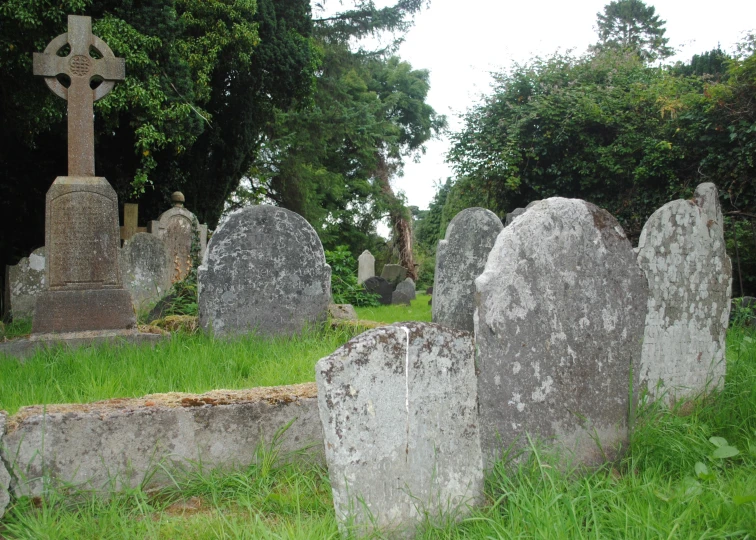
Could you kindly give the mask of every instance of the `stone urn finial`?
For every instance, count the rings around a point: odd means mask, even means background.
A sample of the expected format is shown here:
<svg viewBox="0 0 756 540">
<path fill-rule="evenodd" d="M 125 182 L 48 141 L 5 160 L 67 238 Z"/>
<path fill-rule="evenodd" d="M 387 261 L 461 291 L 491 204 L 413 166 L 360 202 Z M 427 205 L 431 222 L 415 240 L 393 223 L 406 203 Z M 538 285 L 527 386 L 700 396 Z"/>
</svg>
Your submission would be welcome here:
<svg viewBox="0 0 756 540">
<path fill-rule="evenodd" d="M 183 194 L 179 191 L 175 191 L 171 196 L 171 199 L 174 207 L 184 207 L 185 198 Z"/>
</svg>

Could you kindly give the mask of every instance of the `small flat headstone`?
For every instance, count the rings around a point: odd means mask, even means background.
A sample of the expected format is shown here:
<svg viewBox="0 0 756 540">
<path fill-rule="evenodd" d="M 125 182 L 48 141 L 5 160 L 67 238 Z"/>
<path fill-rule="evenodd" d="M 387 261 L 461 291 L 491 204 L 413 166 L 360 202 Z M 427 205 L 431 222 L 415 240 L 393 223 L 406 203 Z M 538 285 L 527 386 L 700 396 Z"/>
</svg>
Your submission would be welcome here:
<svg viewBox="0 0 756 540">
<path fill-rule="evenodd" d="M 475 291 L 474 280 L 482 273 L 492 247 L 503 227 L 500 219 L 492 211 L 477 207 L 463 210 L 454 217 L 447 227 L 445 238 L 438 242 L 434 283 L 434 299 L 432 305 L 432 321 L 442 325 L 468 331 L 473 331 L 474 297 Z"/>
<path fill-rule="evenodd" d="M 125 241 L 121 252 L 120 261 L 121 273 L 124 285 L 131 295 L 135 309 L 140 312 L 149 308 L 165 295 L 172 285 L 172 262 L 164 242 L 156 236 L 148 233 L 141 232 L 135 234 Z"/>
<path fill-rule="evenodd" d="M 256 331 L 263 335 L 299 334 L 304 328 L 326 321 L 331 294 L 331 268 L 326 264 L 323 247 L 315 231 L 309 223 L 299 215 L 286 209 L 264 205 L 245 207 L 231 214 L 214 233 L 208 245 L 204 260 L 198 271 L 200 327 L 220 335 Z"/>
<path fill-rule="evenodd" d="M 379 295 L 379 302 L 384 305 L 390 305 L 392 302 L 393 287 L 388 281 L 380 277 L 375 276 L 367 279 L 363 284 L 366 291 Z"/>
<path fill-rule="evenodd" d="M 477 415 L 474 341 L 472 334 L 431 324 L 414 322 L 396 324 L 365 332 L 317 363 L 318 404 L 325 437 L 326 456 L 337 518 L 343 533 L 350 522 L 358 535 L 378 529 L 391 537 L 411 536 L 427 511 L 430 518 L 461 514 L 482 496 L 483 470 Z"/>
<path fill-rule="evenodd" d="M 396 287 L 397 284 L 406 279 L 407 275 L 407 269 L 399 265 L 393 264 L 385 264 L 380 277 L 391 283 L 392 287 Z"/>
<path fill-rule="evenodd" d="M 0 458 L 0 518 L 2 518 L 10 501 L 10 497 L 9 493 L 11 477 L 6 468 L 3 460 Z M 0 411 L 0 448 L 3 448 L 3 439 L 5 434 L 7 415 L 4 411 Z"/>
<path fill-rule="evenodd" d="M 414 281 L 410 278 L 406 278 L 403 282 L 399 283 L 396 287 L 395 292 L 399 292 L 406 295 L 410 300 L 414 300 L 416 297 L 416 290 Z"/>
<path fill-rule="evenodd" d="M 358 257 L 358 284 L 364 283 L 368 278 L 375 276 L 375 257 L 367 249 Z"/>
<path fill-rule="evenodd" d="M 395 290 L 392 294 L 392 305 L 411 305 L 411 299 L 409 295 L 405 292 Z"/>
<path fill-rule="evenodd" d="M 358 318 L 357 314 L 354 308 L 351 304 L 330 304 L 328 308 L 329 314 L 332 319 L 341 320 L 357 320 Z"/>
<path fill-rule="evenodd" d="M 6 301 L 4 319 L 12 318 L 16 320 L 32 318 L 37 298 L 45 288 L 45 248 L 41 247 L 33 251 L 28 258 L 23 258 L 15 265 L 6 267 Z"/>
<path fill-rule="evenodd" d="M 489 459 L 498 457 L 511 445 L 528 445 L 527 436 L 553 446 L 566 464 L 596 465 L 615 457 L 627 441 L 627 421 L 632 402 L 628 395 L 632 367 L 639 364 L 648 291 L 645 278 L 636 263 L 632 248 L 617 220 L 607 212 L 581 200 L 554 198 L 538 202 L 499 234 L 482 274 L 477 280 L 475 327 L 479 374 L 478 382 L 483 453 Z"/>
<path fill-rule="evenodd" d="M 655 212 L 644 226 L 639 241 L 638 262 L 645 273 L 650 287 L 641 368 L 641 385 L 648 389 L 651 399 L 663 398 L 669 403 L 682 396 L 691 396 L 718 388 L 725 380 L 725 337 L 729 316 L 732 273 L 731 263 L 725 249 L 721 214 L 716 189 L 712 183 L 698 185 L 694 201 L 678 200 L 668 203 Z"/>
</svg>

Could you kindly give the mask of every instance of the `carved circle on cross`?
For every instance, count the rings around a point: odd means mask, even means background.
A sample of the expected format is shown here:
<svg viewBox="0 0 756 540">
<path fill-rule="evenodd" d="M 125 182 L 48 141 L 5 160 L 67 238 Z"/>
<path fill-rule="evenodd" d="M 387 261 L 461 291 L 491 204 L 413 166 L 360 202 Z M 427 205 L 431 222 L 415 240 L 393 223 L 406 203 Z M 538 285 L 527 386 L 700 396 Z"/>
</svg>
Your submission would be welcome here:
<svg viewBox="0 0 756 540">
<path fill-rule="evenodd" d="M 68 59 L 68 64 L 71 75 L 82 77 L 89 75 L 92 71 L 93 59 L 88 55 L 73 55 L 69 52 Z M 56 55 L 68 45 L 68 33 L 64 33 L 53 39 L 47 46 L 44 51 L 45 54 Z M 45 82 L 52 92 L 63 99 L 68 99 L 68 90 L 56 77 L 50 76 L 44 76 Z M 104 58 L 116 58 L 110 47 L 103 40 L 96 36 L 92 35 L 92 47 Z M 103 80 L 100 85 L 93 90 L 93 97 L 94 101 L 101 99 L 111 91 L 115 85 L 115 81 Z"/>
</svg>

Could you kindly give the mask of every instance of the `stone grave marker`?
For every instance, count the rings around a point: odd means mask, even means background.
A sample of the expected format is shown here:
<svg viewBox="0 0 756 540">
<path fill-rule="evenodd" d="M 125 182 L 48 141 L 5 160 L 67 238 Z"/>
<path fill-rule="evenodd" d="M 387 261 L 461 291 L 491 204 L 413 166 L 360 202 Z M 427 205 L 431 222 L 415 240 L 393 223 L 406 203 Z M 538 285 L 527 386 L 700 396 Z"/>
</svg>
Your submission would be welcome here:
<svg viewBox="0 0 756 540">
<path fill-rule="evenodd" d="M 400 265 L 392 264 L 385 264 L 380 277 L 384 279 L 390 283 L 392 287 L 396 287 L 397 284 L 406 279 L 407 275 L 407 269 Z"/>
<path fill-rule="evenodd" d="M 316 376 L 320 415 L 324 431 L 326 454 L 336 514 L 343 532 L 352 519 L 358 535 L 370 533 L 375 527 L 392 537 L 411 536 L 426 511 L 431 518 L 461 512 L 482 496 L 483 470 L 477 414 L 474 342 L 470 333 L 431 324 L 413 322 L 396 324 L 364 332 L 316 364 Z"/>
<path fill-rule="evenodd" d="M 105 96 L 125 74 L 124 59 L 116 58 L 107 44 L 91 33 L 90 17 L 68 16 L 68 32 L 53 39 L 42 54 L 34 53 L 34 74 L 43 76 L 47 85 L 54 93 L 68 102 L 68 176 L 56 178 L 46 196 L 45 242 L 46 250 L 46 288 L 37 299 L 33 327 L 34 334 L 103 330 L 132 330 L 136 323 L 129 293 L 123 288 L 118 265 L 119 233 L 117 195 L 105 178 L 95 176 L 94 149 L 93 102 Z M 56 78 L 64 74 L 71 80 L 68 89 Z M 99 78 L 101 83 L 92 90 L 89 82 Z M 71 49 L 67 56 L 57 55 L 68 45 Z M 97 51 L 99 58 L 91 57 L 91 50 Z"/>
<path fill-rule="evenodd" d="M 147 232 L 147 227 L 138 227 L 138 204 L 126 203 L 124 206 L 124 225 L 120 227 L 121 240 L 125 241 L 129 239 L 137 233 L 142 233 Z"/>
<path fill-rule="evenodd" d="M 682 396 L 692 396 L 722 385 L 725 373 L 725 335 L 729 320 L 732 273 L 730 258 L 726 255 L 722 218 L 716 187 L 710 183 L 698 185 L 694 200 L 678 200 L 668 203 L 655 212 L 644 226 L 639 241 L 638 262 L 645 273 L 650 286 L 641 365 L 641 383 L 652 399 L 663 398 L 669 403 Z"/>
<path fill-rule="evenodd" d="M 392 294 L 392 299 L 391 304 L 396 305 L 411 305 L 411 300 L 408 293 L 401 291 L 395 290 Z"/>
<path fill-rule="evenodd" d="M 375 257 L 367 249 L 358 257 L 358 284 L 362 284 L 369 278 L 375 276 Z"/>
<path fill-rule="evenodd" d="M 395 304 L 399 303 L 406 304 L 410 304 L 410 302 L 416 298 L 416 291 L 414 282 L 411 278 L 407 278 L 397 285 L 392 296 L 392 303 Z"/>
<path fill-rule="evenodd" d="M 393 286 L 386 280 L 380 277 L 374 276 L 367 279 L 363 284 L 366 291 L 380 295 L 379 296 L 379 302 L 384 305 L 390 305 L 392 302 Z"/>
<path fill-rule="evenodd" d="M 337 320 L 357 320 L 358 318 L 355 308 L 350 304 L 329 304 L 328 311 L 331 318 Z"/>
<path fill-rule="evenodd" d="M 506 216 L 504 226 L 506 226 L 510 225 L 515 218 L 523 214 L 526 210 L 525 208 L 516 208 L 511 212 L 507 213 Z"/>
<path fill-rule="evenodd" d="M 639 364 L 648 291 L 645 277 L 636 262 L 632 247 L 615 218 L 592 204 L 576 199 L 553 198 L 541 201 L 500 232 L 482 274 L 476 280 L 476 302 L 475 329 L 479 372 L 478 383 L 483 453 L 489 459 L 499 457 L 506 447 L 527 445 L 526 435 L 551 445 L 565 463 L 595 465 L 614 458 L 627 441 L 628 417 L 633 402 L 629 396 L 631 367 Z M 632 371 L 635 381 L 637 388 L 637 370 Z"/>
<path fill-rule="evenodd" d="M 41 247 L 33 251 L 28 258 L 23 258 L 15 265 L 6 266 L 5 311 L 2 318 L 7 320 L 11 317 L 16 320 L 23 319 L 31 319 L 34 313 L 35 305 L 38 297 L 45 288 L 45 248 Z"/>
<path fill-rule="evenodd" d="M 307 326 L 326 321 L 331 294 L 331 268 L 326 264 L 323 247 L 314 229 L 304 218 L 286 209 L 270 206 L 260 205 L 243 208 L 231 214 L 215 232 L 208 246 L 206 256 L 198 272 L 199 296 L 199 321 L 203 329 L 212 329 L 217 335 L 232 334 L 256 331 L 264 335 L 291 334 L 300 332 Z"/>
<path fill-rule="evenodd" d="M 492 211 L 477 207 L 463 210 L 454 217 L 447 227 L 445 238 L 439 241 L 437 249 L 432 308 L 432 321 L 442 325 L 468 331 L 473 331 L 474 296 L 475 292 L 474 280 L 482 273 L 492 247 L 503 227 L 500 219 Z"/>
<path fill-rule="evenodd" d="M 10 501 L 10 482 L 11 478 L 6 468 L 4 461 L 0 458 L 0 518 L 2 518 Z M 3 439 L 5 434 L 7 415 L 5 411 L 0 410 L 0 448 L 3 448 Z"/>
<path fill-rule="evenodd" d="M 207 225 L 200 225 L 195 215 L 184 207 L 185 197 L 181 192 L 174 192 L 171 196 L 173 207 L 160 215 L 158 220 L 151 222 L 150 231 L 166 243 L 173 267 L 172 282 L 183 280 L 192 268 L 191 251 L 192 244 L 195 228 L 198 234 L 200 259 L 204 256 L 207 242 Z"/>
<path fill-rule="evenodd" d="M 133 235 L 130 239 L 126 240 L 122 249 L 120 259 L 121 273 L 126 289 L 130 292 L 134 308 L 139 312 L 145 311 L 163 297 L 171 287 L 173 270 L 171 258 L 165 245 L 156 235 L 140 232 Z"/>
</svg>

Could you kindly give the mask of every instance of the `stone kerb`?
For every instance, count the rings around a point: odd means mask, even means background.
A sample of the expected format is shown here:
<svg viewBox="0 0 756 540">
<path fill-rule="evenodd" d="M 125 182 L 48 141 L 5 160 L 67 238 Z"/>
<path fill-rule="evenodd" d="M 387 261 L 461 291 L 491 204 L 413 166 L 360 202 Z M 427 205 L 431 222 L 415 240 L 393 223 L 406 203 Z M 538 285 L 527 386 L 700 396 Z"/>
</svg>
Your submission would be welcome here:
<svg viewBox="0 0 756 540">
<path fill-rule="evenodd" d="M 324 432 L 326 454 L 336 514 L 343 532 L 353 523 L 357 533 L 368 533 L 375 528 L 394 536 L 410 536 L 427 512 L 430 518 L 461 514 L 482 495 L 483 473 L 478 424 L 473 337 L 469 333 L 425 323 L 400 323 L 362 333 L 316 365 L 319 410 Z"/>
<path fill-rule="evenodd" d="M 432 308 L 432 321 L 448 327 L 469 331 L 473 331 L 474 298 L 475 290 L 474 280 L 483 272 L 489 253 L 503 227 L 501 220 L 492 211 L 482 208 L 477 207 L 466 209 L 458 213 L 448 225 L 445 238 L 439 241 L 437 249 Z"/>
<path fill-rule="evenodd" d="M 694 200 L 678 200 L 668 203 L 655 212 L 644 226 L 639 241 L 638 262 L 648 279 L 650 289 L 645 327 L 641 368 L 641 383 L 652 399 L 664 398 L 669 403 L 682 396 L 692 396 L 717 387 L 723 383 L 725 372 L 725 336 L 729 318 L 732 275 L 731 262 L 725 251 L 722 216 L 716 188 L 712 183 L 698 185 Z"/>
<path fill-rule="evenodd" d="M 11 317 L 15 319 L 32 319 L 37 298 L 45 288 L 45 250 L 44 246 L 33 251 L 28 258 L 22 258 L 16 265 L 6 266 L 6 301 L 3 318 L 7 320 Z"/>
<path fill-rule="evenodd" d="M 626 442 L 630 407 L 631 366 L 639 366 L 648 289 L 645 278 L 636 262 L 632 248 L 619 224 L 609 213 L 581 200 L 554 198 L 539 202 L 505 228 L 498 237 L 481 276 L 476 279 L 476 308 L 475 323 L 479 373 L 478 382 L 482 446 L 487 459 L 497 458 L 508 447 L 528 444 L 526 436 L 551 444 L 567 464 L 595 465 L 615 456 Z M 632 374 L 637 388 L 637 369 Z"/>
<path fill-rule="evenodd" d="M 100 492 L 137 487 L 146 481 L 148 487 L 170 484 L 167 474 L 194 467 L 199 463 L 207 469 L 235 470 L 253 463 L 258 445 L 271 443 L 276 432 L 292 421 L 291 425 L 281 436 L 279 450 L 282 456 L 304 449 L 301 459 L 323 461 L 323 437 L 318 415 L 315 383 L 297 385 L 234 391 L 218 390 L 199 395 L 178 393 L 152 395 L 137 399 L 121 399 L 81 405 L 55 405 L 27 407 L 8 419 L 8 432 L 3 440 L 0 464 L 7 463 L 13 475 L 12 490 L 15 497 L 42 495 L 49 479 L 53 486 L 67 486 Z M 0 465 L 0 489 L 3 482 L 2 469 Z"/>
<path fill-rule="evenodd" d="M 256 331 L 264 335 L 298 334 L 306 327 L 325 322 L 331 294 L 331 268 L 326 264 L 323 247 L 314 229 L 304 218 L 286 209 L 271 206 L 259 205 L 241 209 L 231 214 L 215 232 L 210 242 L 203 262 L 198 271 L 199 299 L 199 321 L 203 329 L 212 329 L 217 335 L 232 334 Z"/>
<path fill-rule="evenodd" d="M 163 241 L 154 235 L 146 233 L 136 233 L 130 239 L 126 240 L 120 254 L 120 261 L 121 273 L 124 285 L 131 295 L 134 308 L 139 312 L 144 311 L 165 295 L 170 288 L 172 283 L 173 262 Z"/>
</svg>

